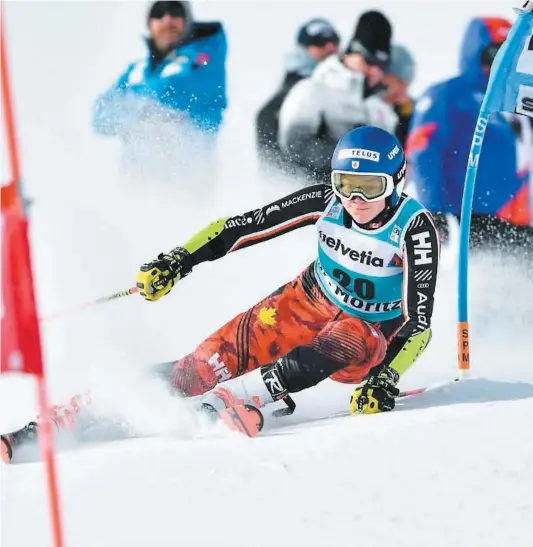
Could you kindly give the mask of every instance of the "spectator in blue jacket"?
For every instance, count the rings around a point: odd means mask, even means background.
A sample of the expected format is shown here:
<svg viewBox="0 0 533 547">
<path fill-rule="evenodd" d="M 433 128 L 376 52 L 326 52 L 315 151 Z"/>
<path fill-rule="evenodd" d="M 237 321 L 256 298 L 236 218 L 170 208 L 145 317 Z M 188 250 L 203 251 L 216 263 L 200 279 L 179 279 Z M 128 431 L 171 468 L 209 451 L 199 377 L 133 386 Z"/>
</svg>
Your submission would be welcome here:
<svg viewBox="0 0 533 547">
<path fill-rule="evenodd" d="M 157 1 L 151 5 L 148 16 L 149 35 L 146 41 L 148 52 L 145 59 L 131 64 L 112 87 L 97 99 L 94 110 L 93 124 L 96 131 L 104 135 L 118 136 L 128 143 L 131 157 L 136 157 L 144 146 L 146 155 L 151 153 L 145 148 L 156 139 L 172 139 L 173 132 L 168 130 L 168 122 L 180 123 L 178 134 L 185 128 L 192 133 L 215 134 L 222 123 L 223 112 L 226 107 L 226 80 L 225 65 L 227 48 L 225 32 L 220 22 L 194 22 L 188 1 Z M 152 132 L 146 135 L 146 126 L 151 126 Z"/>
<path fill-rule="evenodd" d="M 449 213 L 459 217 L 468 158 L 475 126 L 488 81 L 491 63 L 511 27 L 506 19 L 481 17 L 472 20 L 468 26 L 463 42 L 459 76 L 431 86 L 416 104 L 407 145 L 410 164 L 410 179 L 414 184 L 418 198 L 439 220 L 444 232 L 445 223 L 444 214 Z M 508 247 L 507 242 L 513 242 L 518 246 L 533 245 L 533 230 L 529 227 L 530 217 L 528 173 L 519 173 L 517 157 L 517 139 L 508 117 L 502 113 L 496 113 L 492 117 L 487 130 L 479 162 L 473 207 L 471 241 L 474 246 Z"/>
</svg>

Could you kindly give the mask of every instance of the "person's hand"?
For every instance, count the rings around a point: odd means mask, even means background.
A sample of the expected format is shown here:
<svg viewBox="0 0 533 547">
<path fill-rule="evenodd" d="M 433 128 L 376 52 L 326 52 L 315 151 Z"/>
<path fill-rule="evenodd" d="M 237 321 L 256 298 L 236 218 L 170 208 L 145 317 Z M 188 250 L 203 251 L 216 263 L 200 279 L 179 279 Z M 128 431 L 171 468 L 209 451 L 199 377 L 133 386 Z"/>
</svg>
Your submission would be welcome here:
<svg viewBox="0 0 533 547">
<path fill-rule="evenodd" d="M 369 414 L 393 410 L 395 406 L 395 398 L 399 395 L 400 391 L 396 386 L 399 380 L 399 374 L 394 369 L 385 366 L 378 369 L 373 373 L 372 369 L 366 379 L 356 388 L 352 394 L 350 402 L 350 414 Z"/>
<path fill-rule="evenodd" d="M 137 286 L 140 290 L 140 294 L 148 301 L 155 301 L 169 293 L 176 283 L 192 271 L 192 260 L 188 251 L 179 247 L 167 254 L 160 254 L 157 259 L 148 263 L 142 265 L 137 276 Z"/>
</svg>

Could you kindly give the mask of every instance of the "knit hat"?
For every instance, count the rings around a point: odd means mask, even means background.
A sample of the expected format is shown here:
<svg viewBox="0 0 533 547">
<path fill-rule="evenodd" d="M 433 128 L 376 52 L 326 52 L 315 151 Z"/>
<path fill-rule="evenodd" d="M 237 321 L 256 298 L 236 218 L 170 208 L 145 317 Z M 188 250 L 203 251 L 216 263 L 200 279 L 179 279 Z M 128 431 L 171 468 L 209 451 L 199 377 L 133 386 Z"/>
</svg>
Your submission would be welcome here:
<svg viewBox="0 0 533 547">
<path fill-rule="evenodd" d="M 392 45 L 390 65 L 388 72 L 404 82 L 409 87 L 413 81 L 415 76 L 415 61 L 410 51 L 405 47 L 401 45 Z"/>
<path fill-rule="evenodd" d="M 297 43 L 302 46 L 306 47 L 311 45 L 318 46 L 322 46 L 329 43 L 339 44 L 340 40 L 339 36 L 329 21 L 317 18 L 309 21 L 300 28 L 297 35 Z"/>
<path fill-rule="evenodd" d="M 369 64 L 376 64 L 386 69 L 390 61 L 391 49 L 392 28 L 389 21 L 381 12 L 375 11 L 369 11 L 362 14 L 359 19 L 353 36 L 345 52 L 346 54 L 355 53 L 361 53 Z"/>
<path fill-rule="evenodd" d="M 187 16 L 185 7 L 183 2 L 176 0 L 172 0 L 168 1 L 157 1 L 153 3 L 149 10 L 148 15 L 148 20 L 153 18 L 158 19 L 163 18 L 167 13 L 173 17 L 180 17 L 185 19 Z"/>
</svg>

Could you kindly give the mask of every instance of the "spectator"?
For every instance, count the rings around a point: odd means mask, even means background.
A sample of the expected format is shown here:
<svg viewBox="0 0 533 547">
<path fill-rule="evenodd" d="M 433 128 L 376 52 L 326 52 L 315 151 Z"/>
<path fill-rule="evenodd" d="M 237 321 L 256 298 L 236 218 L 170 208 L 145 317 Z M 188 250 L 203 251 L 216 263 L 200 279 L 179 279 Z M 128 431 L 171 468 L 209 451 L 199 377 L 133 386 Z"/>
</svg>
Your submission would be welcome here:
<svg viewBox="0 0 533 547">
<path fill-rule="evenodd" d="M 340 39 L 332 25 L 326 19 L 312 19 L 304 24 L 298 31 L 296 48 L 285 56 L 285 75 L 280 88 L 270 100 L 262 107 L 257 116 L 256 125 L 258 154 L 262 162 L 266 165 L 273 165 L 281 168 L 283 164 L 278 143 L 278 119 L 281 106 L 290 89 L 299 81 L 310 76 L 316 66 L 327 57 L 338 52 Z"/>
<path fill-rule="evenodd" d="M 392 105 L 398 117 L 398 125 L 396 129 L 396 136 L 404 148 L 406 144 L 409 125 L 412 117 L 414 106 L 414 100 L 408 95 L 408 90 L 414 79 L 415 75 L 415 64 L 414 59 L 410 51 L 402 45 L 393 45 L 391 53 L 391 62 L 389 70 L 384 77 L 383 82 L 387 90 L 383 100 Z"/>
<path fill-rule="evenodd" d="M 146 41 L 148 51 L 145 59 L 129 65 L 125 71 L 111 88 L 97 99 L 94 110 L 93 124 L 96 131 L 103 135 L 118 136 L 126 144 L 128 160 L 135 162 L 140 159 L 153 158 L 157 146 L 163 144 L 168 157 L 181 151 L 182 160 L 186 161 L 186 137 L 176 143 L 176 138 L 185 133 L 187 137 L 201 134 L 214 135 L 221 125 L 223 112 L 226 106 L 226 86 L 225 63 L 227 47 L 225 33 L 220 22 L 194 22 L 188 1 L 157 1 L 151 5 L 148 15 L 148 25 L 149 35 Z"/>
<path fill-rule="evenodd" d="M 446 237 L 446 222 L 444 216 L 448 212 L 459 218 L 460 214 L 465 176 L 471 144 L 480 108 L 488 82 L 491 65 L 510 28 L 510 22 L 500 18 L 479 17 L 472 20 L 467 28 L 462 47 L 460 73 L 457 77 L 438 83 L 429 88 L 416 105 L 408 143 L 408 151 L 410 162 L 410 176 L 419 199 L 435 216 L 444 237 Z M 529 174 L 525 169 L 520 170 L 517 158 L 517 138 L 508 116 L 502 113 L 494 113 L 488 125 L 479 161 L 472 213 L 471 243 L 475 247 L 493 248 L 499 250 L 510 250 L 514 246 L 521 253 L 530 252 L 533 247 L 533 231 L 530 226 L 531 212 L 529 201 Z"/>
<path fill-rule="evenodd" d="M 321 63 L 310 77 L 299 82 L 291 89 L 284 102 L 280 111 L 278 139 L 281 150 L 287 161 L 292 163 L 310 182 L 324 182 L 330 178 L 330 159 L 338 139 L 350 129 L 365 125 L 373 125 L 394 133 L 398 119 L 392 108 L 382 98 L 383 93 L 382 80 L 390 60 L 392 27 L 386 17 L 379 12 L 371 11 L 363 14 L 359 19 L 353 38 L 342 56 L 332 55 Z"/>
</svg>

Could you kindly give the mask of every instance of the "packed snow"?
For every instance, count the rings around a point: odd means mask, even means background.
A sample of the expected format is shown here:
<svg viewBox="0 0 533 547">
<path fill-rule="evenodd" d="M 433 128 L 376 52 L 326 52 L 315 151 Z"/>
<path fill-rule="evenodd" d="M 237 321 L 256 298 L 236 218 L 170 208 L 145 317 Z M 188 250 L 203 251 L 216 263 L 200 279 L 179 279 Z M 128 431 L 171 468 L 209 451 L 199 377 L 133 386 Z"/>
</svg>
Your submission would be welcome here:
<svg viewBox="0 0 533 547">
<path fill-rule="evenodd" d="M 533 286 L 525 271 L 504 257 L 476 257 L 471 265 L 470 286 L 472 379 L 456 382 L 456 277 L 455 248 L 444 249 L 430 347 L 401 383 L 402 388 L 434 386 L 424 394 L 401 400 L 395 412 L 370 416 L 347 417 L 350 387 L 329 381 L 296 396 L 297 414 L 275 421 L 269 417 L 263 434 L 254 440 L 200 423 L 161 385 L 145 376 L 151 365 L 185 355 L 217 327 L 300 272 L 315 256 L 314 230 L 310 227 L 201 266 L 157 304 L 133 296 L 42 323 L 49 392 L 55 403 L 89 389 L 102 412 L 119 412 L 142 434 L 141 438 L 80 446 L 57 457 L 66 544 L 75 547 L 257 546 L 329 546 L 333 545 L 470 547 L 533 546 L 533 442 L 530 423 L 533 410 Z M 413 49 L 418 62 L 415 95 L 436 80 L 454 75 L 461 36 L 469 17 L 480 14 L 512 16 L 511 1 L 440 1 L 422 2 L 204 2 L 194 5 L 198 19 L 222 19 L 229 39 L 229 105 L 211 183 L 196 187 L 192 174 L 167 180 L 130 179 L 121 173 L 119 142 L 93 135 L 90 124 L 92 100 L 115 79 L 128 62 L 142 55 L 146 4 L 139 2 L 8 3 L 4 5 L 25 189 L 31 200 L 31 236 L 40 316 L 133 286 L 138 265 L 181 243 L 210 220 L 254 208 L 295 188 L 295 182 L 259 174 L 255 160 L 253 115 L 280 82 L 282 53 L 291 47 L 298 24 L 316 15 L 330 18 L 347 40 L 359 13 L 372 7 L 380 7 L 394 22 L 394 39 Z M 1 547 L 38 547 L 52 545 L 43 468 L 40 462 L 1 467 Z M 0 380 L 0 431 L 18 428 L 36 415 L 33 379 L 3 376 Z"/>
</svg>

